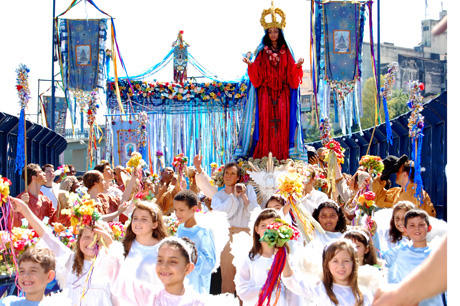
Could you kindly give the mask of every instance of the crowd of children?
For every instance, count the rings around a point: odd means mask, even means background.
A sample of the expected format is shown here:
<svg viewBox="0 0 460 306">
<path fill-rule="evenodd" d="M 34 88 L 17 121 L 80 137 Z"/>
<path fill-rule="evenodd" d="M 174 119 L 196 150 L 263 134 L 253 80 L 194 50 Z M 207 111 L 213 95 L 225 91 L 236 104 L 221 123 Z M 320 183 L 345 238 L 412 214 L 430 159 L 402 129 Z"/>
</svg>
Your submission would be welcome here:
<svg viewBox="0 0 460 306">
<path fill-rule="evenodd" d="M 340 166 L 333 175 L 335 188 L 321 182 L 322 175 L 328 171 L 324 160 L 316 156 L 308 162 L 286 161 L 277 173 L 296 174 L 301 187 L 301 196 L 288 199 L 280 193 L 263 194 L 263 189 L 250 179 L 251 171 L 241 169 L 242 162 L 227 163 L 219 173 L 204 173 L 200 156 L 195 156 L 193 167 L 182 169 L 163 168 L 158 178 L 135 165 L 126 169 L 119 166 L 113 171 L 109 162 L 103 162 L 79 178 L 75 172 L 63 171 L 56 181 L 53 165 L 28 164 L 27 169 L 28 190 L 9 200 L 13 210 L 9 224 L 33 229 L 41 239 L 37 244 L 26 249 L 17 258 L 17 284 L 20 294 L 3 297 L 0 305 L 159 305 L 262 305 L 267 298 L 270 305 L 371 305 L 377 289 L 389 283 L 399 283 L 425 261 L 446 232 L 446 222 L 435 218 L 436 212 L 426 193 L 423 205 L 400 187 L 386 189 L 384 185 L 392 173 L 396 173 L 398 183 L 411 184 L 411 163 L 407 158 L 390 156 L 383 160 L 384 168 L 377 175 L 361 167 L 354 176 L 340 172 Z M 282 244 L 276 244 L 267 232 L 277 230 L 276 223 L 301 234 Z M 71 245 L 62 241 L 52 227 L 70 228 L 76 240 Z M 419 305 L 443 305 L 443 294 L 422 301 Z M 45 287 L 56 278 L 60 291 L 45 296 Z M 221 184 L 217 183 L 217 175 L 221 175 Z"/>
</svg>

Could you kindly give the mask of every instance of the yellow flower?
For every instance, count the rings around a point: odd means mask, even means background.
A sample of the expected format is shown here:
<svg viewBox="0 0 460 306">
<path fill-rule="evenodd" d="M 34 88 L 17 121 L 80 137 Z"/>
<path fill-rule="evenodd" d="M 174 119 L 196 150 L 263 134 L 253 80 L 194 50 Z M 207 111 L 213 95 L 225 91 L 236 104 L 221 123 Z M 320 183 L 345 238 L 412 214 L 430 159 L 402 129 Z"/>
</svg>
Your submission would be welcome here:
<svg viewBox="0 0 460 306">
<path fill-rule="evenodd" d="M 75 217 L 72 217 L 71 220 L 71 226 L 74 227 L 79 224 L 79 219 Z"/>
<path fill-rule="evenodd" d="M 79 210 L 82 215 L 92 215 L 94 211 L 94 208 L 90 206 L 86 205 L 82 205 L 84 206 L 81 206 Z"/>
</svg>

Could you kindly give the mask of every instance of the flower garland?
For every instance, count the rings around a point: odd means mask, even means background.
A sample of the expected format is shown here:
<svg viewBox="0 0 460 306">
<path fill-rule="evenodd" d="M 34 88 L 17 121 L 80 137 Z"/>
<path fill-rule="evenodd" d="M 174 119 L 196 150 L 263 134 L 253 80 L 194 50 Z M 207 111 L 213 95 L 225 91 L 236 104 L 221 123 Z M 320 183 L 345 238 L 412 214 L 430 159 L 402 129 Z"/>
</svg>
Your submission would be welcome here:
<svg viewBox="0 0 460 306">
<path fill-rule="evenodd" d="M 90 98 L 88 102 L 87 117 L 87 122 L 89 126 L 88 144 L 88 148 L 89 164 L 92 168 L 93 162 L 93 149 L 96 150 L 97 148 L 97 144 L 95 132 L 94 127 L 96 120 L 97 109 L 99 108 L 99 104 L 97 102 L 97 92 L 93 90 L 90 94 Z"/>
<path fill-rule="evenodd" d="M 289 240 L 296 240 L 300 237 L 300 233 L 294 228 L 281 219 L 277 218 L 274 223 L 268 225 L 263 235 L 260 239 L 261 242 L 265 242 L 270 246 L 279 248 L 276 254 L 270 269 L 268 273 L 267 278 L 261 290 L 260 291 L 257 305 L 262 306 L 266 300 L 269 306 L 273 290 L 275 292 L 276 300 L 274 304 L 275 306 L 281 293 L 281 274 L 284 268 L 286 261 L 286 255 L 287 253 L 285 245 Z"/>
<path fill-rule="evenodd" d="M 147 144 L 148 139 L 147 130 L 148 117 L 147 112 L 143 111 L 138 114 L 139 129 L 138 127 L 138 147 L 141 148 L 145 147 Z"/>
<path fill-rule="evenodd" d="M 355 81 L 341 81 L 329 80 L 328 84 L 329 83 L 331 90 L 335 92 L 336 94 L 337 99 L 339 107 L 342 107 L 344 101 L 346 96 L 350 93 L 353 92 L 354 88 Z"/>
<path fill-rule="evenodd" d="M 131 88 L 126 80 L 119 80 L 119 85 L 121 98 L 127 100 L 129 96 L 133 100 L 140 100 L 145 98 L 162 99 L 167 99 L 177 101 L 189 101 L 197 99 L 204 101 L 221 101 L 224 97 L 238 100 L 247 96 L 247 84 L 243 82 L 239 83 L 222 82 L 200 83 L 193 83 L 187 82 L 183 84 L 178 83 L 160 82 L 154 82 L 150 83 L 139 81 L 131 81 L 135 92 Z M 115 96 L 115 86 L 114 82 L 108 82 L 108 95 Z"/>
<path fill-rule="evenodd" d="M 381 92 L 382 100 L 384 108 L 385 116 L 385 121 L 387 138 L 387 142 L 391 145 L 393 144 L 392 133 L 389 114 L 388 109 L 387 101 L 391 94 L 392 88 L 394 85 L 396 79 L 396 75 L 398 70 L 398 63 L 395 62 L 389 65 L 388 72 L 384 76 L 384 83 L 382 89 L 381 87 Z"/>
<path fill-rule="evenodd" d="M 384 165 L 382 159 L 378 156 L 369 155 L 366 155 L 362 156 L 359 162 L 359 165 L 365 168 L 369 173 L 375 177 L 379 174 L 383 172 L 384 168 Z"/>
<path fill-rule="evenodd" d="M 75 99 L 75 102 L 79 105 L 80 111 L 81 112 L 83 113 L 87 105 L 91 99 L 91 95 L 88 91 L 84 91 L 80 89 L 71 89 L 72 93 Z"/>
<path fill-rule="evenodd" d="M 21 109 L 25 109 L 30 99 L 30 91 L 28 83 L 28 74 L 30 70 L 26 65 L 22 64 L 20 64 L 16 71 L 17 73 L 17 80 L 16 78 L 17 83 L 16 87 L 18 94 L 20 102 Z"/>
<path fill-rule="evenodd" d="M 182 173 L 184 170 L 188 162 L 188 158 L 182 153 L 180 153 L 173 158 L 173 160 L 172 164 L 174 168 L 176 168 L 177 171 Z"/>
<path fill-rule="evenodd" d="M 420 202 L 421 207 L 423 200 L 423 196 L 422 192 L 423 188 L 423 183 L 421 175 L 421 159 L 424 122 L 424 118 L 421 113 L 423 110 L 423 98 L 420 92 L 424 90 L 424 84 L 418 81 L 412 81 L 410 84 L 410 94 L 408 104 L 408 106 L 411 110 L 411 114 L 408 120 L 409 136 L 411 138 L 412 148 L 411 156 L 414 163 L 414 182 L 417 186 L 415 196 Z"/>
</svg>

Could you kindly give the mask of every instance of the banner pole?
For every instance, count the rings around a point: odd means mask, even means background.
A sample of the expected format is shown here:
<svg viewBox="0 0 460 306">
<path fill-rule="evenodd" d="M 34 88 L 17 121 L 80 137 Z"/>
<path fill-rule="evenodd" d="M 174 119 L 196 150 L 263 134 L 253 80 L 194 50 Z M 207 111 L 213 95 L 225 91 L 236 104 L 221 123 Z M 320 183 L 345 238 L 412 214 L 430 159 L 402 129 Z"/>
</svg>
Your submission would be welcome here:
<svg viewBox="0 0 460 306">
<path fill-rule="evenodd" d="M 52 30 L 52 48 L 51 75 L 52 73 L 51 80 L 52 84 L 51 85 L 51 128 L 54 132 L 55 130 L 55 86 L 54 67 L 54 63 L 55 41 L 55 37 L 56 33 L 55 24 L 55 4 L 56 6 L 55 0 L 53 0 L 53 9 Z"/>
</svg>

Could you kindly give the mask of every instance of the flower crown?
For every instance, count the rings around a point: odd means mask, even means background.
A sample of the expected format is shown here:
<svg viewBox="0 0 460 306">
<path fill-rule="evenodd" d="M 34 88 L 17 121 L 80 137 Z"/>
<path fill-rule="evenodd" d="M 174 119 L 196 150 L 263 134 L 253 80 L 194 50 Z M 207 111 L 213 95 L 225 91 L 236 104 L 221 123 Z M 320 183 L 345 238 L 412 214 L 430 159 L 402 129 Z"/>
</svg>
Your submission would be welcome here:
<svg viewBox="0 0 460 306">
<path fill-rule="evenodd" d="M 275 8 L 274 6 L 274 2 L 272 1 L 270 9 L 267 9 L 263 10 L 260 21 L 261 24 L 265 31 L 266 29 L 273 28 L 284 29 L 286 25 L 286 17 L 284 12 L 279 8 Z M 267 15 L 271 15 L 271 22 L 266 22 L 266 19 L 265 19 Z M 281 18 L 281 22 L 277 21 L 276 15 L 277 15 Z"/>
</svg>

